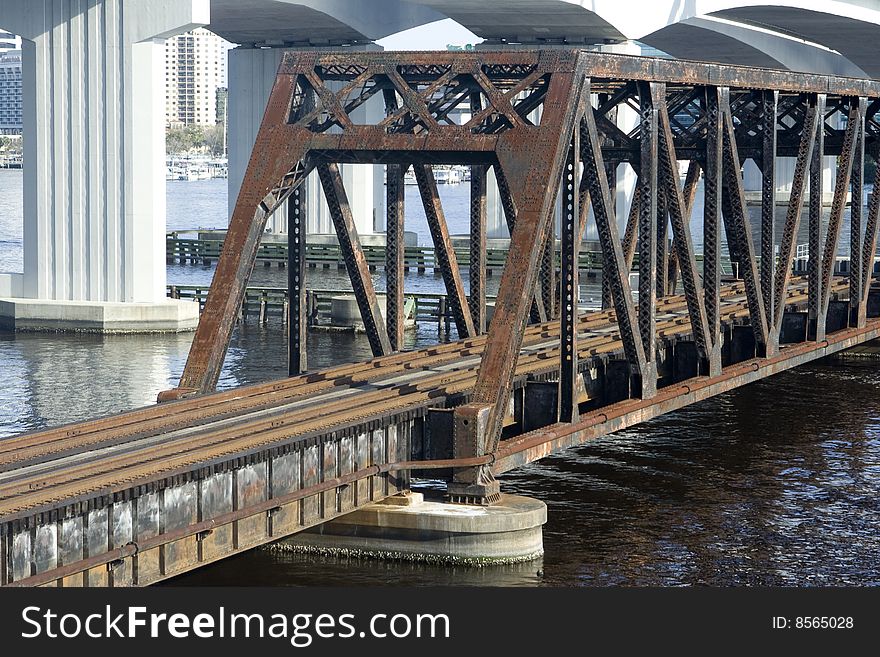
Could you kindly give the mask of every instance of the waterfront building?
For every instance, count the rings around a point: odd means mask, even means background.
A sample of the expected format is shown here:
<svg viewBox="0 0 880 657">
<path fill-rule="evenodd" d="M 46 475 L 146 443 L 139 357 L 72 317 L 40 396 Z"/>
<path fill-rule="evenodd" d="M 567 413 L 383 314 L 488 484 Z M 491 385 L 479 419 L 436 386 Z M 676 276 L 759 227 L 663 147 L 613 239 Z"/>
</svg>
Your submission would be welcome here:
<svg viewBox="0 0 880 657">
<path fill-rule="evenodd" d="M 0 53 L 0 135 L 17 135 L 22 133 L 22 59 L 20 50 L 10 50 Z"/>
<path fill-rule="evenodd" d="M 21 42 L 20 38 L 13 34 L 0 29 L 0 54 L 10 50 L 20 50 L 21 46 Z"/>
<path fill-rule="evenodd" d="M 233 45 L 203 27 L 193 31 L 166 39 L 166 124 L 171 125 L 216 125 L 218 110 L 217 104 L 218 90 L 227 87 L 227 50 Z"/>
</svg>

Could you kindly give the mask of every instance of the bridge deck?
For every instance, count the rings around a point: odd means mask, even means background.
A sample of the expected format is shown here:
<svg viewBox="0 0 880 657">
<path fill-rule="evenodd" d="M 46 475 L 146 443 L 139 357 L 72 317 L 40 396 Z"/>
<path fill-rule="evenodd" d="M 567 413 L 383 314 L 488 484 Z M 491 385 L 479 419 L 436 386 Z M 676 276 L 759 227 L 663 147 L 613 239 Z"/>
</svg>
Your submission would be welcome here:
<svg viewBox="0 0 880 657">
<path fill-rule="evenodd" d="M 428 425 L 428 408 L 449 408 L 466 402 L 473 388 L 486 338 L 480 337 L 332 368 L 296 377 L 178 401 L 0 441 L 0 585 L 123 586 L 148 584 L 313 526 L 407 487 L 409 471 L 453 465 L 416 448 L 415 418 Z M 525 422 L 524 398 L 517 418 L 513 402 L 505 422 L 509 429 L 496 454 L 476 458 L 501 473 L 555 451 L 642 421 L 828 353 L 880 335 L 880 320 L 870 320 L 866 329 L 850 329 L 823 341 L 785 346 L 777 357 L 739 363 L 735 356 L 719 377 L 660 377 L 666 384 L 653 399 L 606 399 L 587 383 L 581 390 L 584 414 L 577 423 Z M 517 367 L 517 389 L 529 393 L 528 382 L 554 380 L 559 374 L 558 321 L 528 327 Z M 613 311 L 590 312 L 579 318 L 579 352 L 585 381 L 601 360 L 618 358 L 623 351 Z M 689 338 L 691 329 L 684 297 L 672 296 L 658 302 L 658 339 L 667 346 Z M 749 317 L 744 287 L 737 282 L 723 287 L 722 321 L 730 331 Z M 802 312 L 808 299 L 806 280 L 797 279 L 788 292 L 787 309 Z M 839 279 L 833 289 L 844 292 L 848 282 Z"/>
<path fill-rule="evenodd" d="M 333 431 L 374 417 L 436 405 L 455 395 L 467 395 L 473 385 L 486 337 L 482 337 L 332 368 L 284 380 L 242 388 L 17 437 L 0 442 L 0 517 L 6 518 L 99 491 L 109 491 L 168 474 L 279 441 Z M 519 377 L 546 375 L 558 369 L 558 321 L 529 327 L 516 371 Z M 589 366 L 589 358 L 622 350 L 613 311 L 585 313 L 580 321 L 579 349 L 584 368 Z M 658 307 L 658 335 L 661 339 L 688 334 L 690 326 L 684 297 L 669 297 Z M 723 291 L 724 322 L 747 317 L 746 298 L 741 284 L 729 285 Z M 804 281 L 792 286 L 788 303 L 797 305 L 807 300 Z"/>
</svg>

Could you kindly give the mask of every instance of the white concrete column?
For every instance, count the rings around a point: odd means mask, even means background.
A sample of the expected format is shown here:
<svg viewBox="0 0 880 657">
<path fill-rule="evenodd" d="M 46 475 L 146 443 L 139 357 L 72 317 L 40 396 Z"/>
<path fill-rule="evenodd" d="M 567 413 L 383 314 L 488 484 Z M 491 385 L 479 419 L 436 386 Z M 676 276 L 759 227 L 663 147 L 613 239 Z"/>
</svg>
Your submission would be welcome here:
<svg viewBox="0 0 880 657">
<path fill-rule="evenodd" d="M 229 51 L 229 154 L 228 209 L 231 217 L 277 72 L 286 49 L 278 48 L 238 48 Z M 340 169 L 359 233 L 368 234 L 384 231 L 384 167 L 369 165 L 341 165 Z M 307 207 L 307 235 L 330 234 L 334 232 L 327 205 L 317 175 L 313 173 L 304 183 Z M 357 124 L 378 122 L 385 112 L 381 96 L 376 96 L 352 114 L 352 120 Z M 286 233 L 286 203 L 270 219 L 266 230 L 270 233 Z"/>
<path fill-rule="evenodd" d="M 164 126 L 165 66 L 163 39 L 209 22 L 210 0 L 0 0 L 1 26 L 23 36 L 24 146 L 24 271 L 20 284 L 8 286 L 23 298 L 49 302 L 85 304 L 130 303 L 165 304 L 165 229 Z"/>
</svg>

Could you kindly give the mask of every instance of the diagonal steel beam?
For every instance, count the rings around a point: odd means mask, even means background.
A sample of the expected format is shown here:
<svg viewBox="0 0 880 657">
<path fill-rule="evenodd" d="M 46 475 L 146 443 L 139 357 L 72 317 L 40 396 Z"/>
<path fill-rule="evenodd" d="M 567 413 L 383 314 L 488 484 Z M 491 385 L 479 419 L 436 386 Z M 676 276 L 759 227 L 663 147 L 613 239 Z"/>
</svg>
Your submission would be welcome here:
<svg viewBox="0 0 880 657">
<path fill-rule="evenodd" d="M 808 246 L 808 308 L 809 318 L 808 335 L 809 339 L 818 341 L 825 338 L 825 315 L 820 311 L 823 295 L 821 287 L 823 278 L 822 273 L 823 236 L 822 231 L 823 205 L 823 161 L 825 137 L 826 96 L 820 93 L 818 110 L 820 119 L 817 127 L 816 144 L 813 149 L 810 167 Z"/>
<path fill-rule="evenodd" d="M 875 171 L 875 176 L 868 206 L 863 246 L 860 252 L 861 261 L 861 295 L 856 319 L 859 327 L 864 327 L 867 317 L 867 303 L 871 285 L 871 279 L 873 275 L 874 263 L 878 240 L 878 228 L 880 224 L 878 217 L 880 213 L 880 166 Z"/>
<path fill-rule="evenodd" d="M 760 273 L 765 311 L 771 319 L 775 317 L 774 286 L 775 242 L 775 204 L 776 182 L 775 170 L 777 137 L 776 132 L 779 91 L 763 91 L 761 95 L 761 117 L 762 151 L 761 165 L 762 177 L 761 206 L 761 254 Z"/>
<path fill-rule="evenodd" d="M 831 293 L 830 287 L 836 258 L 847 194 L 849 192 L 852 170 L 855 157 L 855 142 L 862 129 L 867 102 L 866 98 L 851 99 L 842 152 L 839 160 L 831 211 L 822 261 L 822 273 L 820 314 L 827 317 Z M 862 199 L 852 196 L 852 205 L 860 205 Z"/>
<path fill-rule="evenodd" d="M 750 319 L 758 349 L 764 355 L 773 355 L 778 347 L 769 341 L 768 322 L 766 317 L 751 232 L 747 220 L 747 212 L 741 170 L 741 162 L 737 151 L 736 136 L 729 105 L 729 89 L 723 86 L 720 90 L 724 150 L 724 183 L 728 190 L 730 213 L 724 216 L 725 223 L 740 255 L 740 264 L 745 285 Z"/>
<path fill-rule="evenodd" d="M 678 165 L 668 113 L 664 110 L 660 112 L 659 139 L 659 168 L 660 185 L 663 187 L 674 237 L 673 241 L 679 265 L 695 343 L 699 352 L 703 358 L 707 359 L 710 353 L 709 330 L 703 298 L 699 295 L 699 277 L 690 229 L 687 219 L 689 215 L 689 208 L 678 185 Z M 650 89 L 654 104 L 665 108 L 665 85 L 653 82 Z"/>
<path fill-rule="evenodd" d="M 812 94 L 804 99 L 806 108 L 798 153 L 796 160 L 790 197 L 787 209 L 774 280 L 774 302 L 773 331 L 777 340 L 780 334 L 784 307 L 784 299 L 791 275 L 795 253 L 796 241 L 801 219 L 803 199 L 806 191 L 808 166 L 812 159 L 823 103 L 818 94 Z"/>
<path fill-rule="evenodd" d="M 584 145 L 584 174 L 589 182 L 590 196 L 604 260 L 609 260 L 612 264 L 611 290 L 625 353 L 633 372 L 640 378 L 642 397 L 652 397 L 656 391 L 656 371 L 647 360 L 637 318 L 616 219 L 611 213 L 610 191 L 607 181 L 598 131 L 592 117 L 592 110 L 588 110 L 585 115 L 586 139 L 581 140 Z M 643 187 L 642 200 L 651 193 Z M 649 184 L 642 178 L 642 186 Z"/>
<path fill-rule="evenodd" d="M 415 175 L 435 249 L 435 257 L 440 268 L 454 320 L 460 337 L 473 337 L 475 333 L 474 326 L 460 273 L 456 256 L 453 248 L 433 171 L 430 165 L 414 165 Z"/>
<path fill-rule="evenodd" d="M 481 425 L 487 452 L 494 451 L 500 439 L 503 420 L 507 410 L 515 370 L 538 272 L 537 255 L 549 232 L 559 180 L 575 123 L 585 95 L 585 71 L 580 53 L 545 54 L 556 59 L 559 65 L 551 78 L 540 127 L 525 129 L 528 134 L 505 133 L 501 136 L 497 154 L 499 164 L 515 199 L 517 214 L 508 255 L 496 299 L 496 304 L 471 403 L 455 411 L 455 440 L 470 440 L 469 433 Z M 532 147 L 523 149 L 524 142 Z"/>
<path fill-rule="evenodd" d="M 500 166 L 495 166 L 494 169 L 498 191 L 508 230 L 510 235 L 512 235 L 515 227 L 517 214 L 516 203 L 503 171 Z M 540 294 L 537 290 L 534 290 L 530 316 L 533 322 L 538 322 L 542 323 L 548 321 L 546 310 Z"/>
<path fill-rule="evenodd" d="M 389 355 L 392 349 L 376 295 L 369 269 L 359 238 L 338 166 L 334 164 L 321 163 L 317 168 L 337 236 L 355 297 L 357 301 L 366 333 L 370 343 L 374 356 Z"/>
<path fill-rule="evenodd" d="M 704 248 L 703 273 L 703 293 L 707 319 L 708 337 L 712 346 L 708 364 L 710 377 L 721 373 L 721 344 L 720 295 L 721 284 L 720 275 L 720 227 L 719 214 L 722 204 L 723 137 L 720 92 L 718 88 L 712 87 L 705 90 L 705 113 L 707 126 L 706 145 L 706 162 L 704 170 L 704 203 L 703 226 Z"/>
<path fill-rule="evenodd" d="M 286 125 L 296 76 L 284 73 L 276 78 L 230 222 L 205 306 L 198 325 L 184 370 L 177 388 L 159 395 L 160 401 L 174 399 L 189 394 L 210 392 L 216 387 L 237 315 L 240 309 L 267 219 L 277 208 L 302 182 L 312 167 L 304 160 L 308 150 L 306 146 L 292 137 L 292 128 Z"/>
<path fill-rule="evenodd" d="M 865 147 L 865 137 L 867 114 L 868 109 L 866 105 L 861 114 L 861 120 L 854 144 L 854 157 L 851 178 L 850 231 L 850 265 L 849 276 L 850 326 L 859 326 L 859 309 L 862 296 L 862 262 L 861 253 L 863 222 L 863 212 L 862 201 L 864 186 Z"/>
<path fill-rule="evenodd" d="M 665 296 L 668 289 L 668 269 L 669 265 L 668 256 L 667 232 L 669 220 L 666 195 L 663 188 L 658 185 L 657 194 L 656 245 L 656 296 L 661 298 Z"/>
<path fill-rule="evenodd" d="M 631 270 L 633 263 L 638 242 L 639 212 L 640 214 L 642 188 L 638 177 L 634 187 L 629 213 L 622 242 L 622 247 L 626 263 L 627 271 Z"/>
<path fill-rule="evenodd" d="M 690 160 L 687 171 L 682 192 L 685 205 L 685 223 L 688 227 L 691 222 L 694 205 L 701 175 L 701 168 L 698 160 Z M 673 249 L 673 251 L 670 255 L 669 273 L 667 282 L 669 295 L 675 295 L 680 271 L 677 250 Z"/>
<path fill-rule="evenodd" d="M 665 262 L 660 261 L 660 222 L 665 220 L 665 213 L 658 217 L 661 210 L 659 200 L 661 192 L 658 183 L 659 119 L 661 113 L 666 113 L 664 99 L 658 95 L 659 88 L 655 88 L 655 83 L 639 82 L 638 87 L 640 107 L 640 118 L 641 150 L 639 179 L 641 188 L 638 237 L 639 251 L 639 288 L 638 325 L 643 357 L 646 363 L 645 369 L 654 372 L 656 368 L 656 302 L 661 281 L 660 268 L 665 269 Z M 609 265 L 613 265 L 611 258 L 605 258 Z M 620 274 L 628 276 L 628 269 Z M 612 223 L 616 224 L 616 218 L 612 218 Z"/>
</svg>

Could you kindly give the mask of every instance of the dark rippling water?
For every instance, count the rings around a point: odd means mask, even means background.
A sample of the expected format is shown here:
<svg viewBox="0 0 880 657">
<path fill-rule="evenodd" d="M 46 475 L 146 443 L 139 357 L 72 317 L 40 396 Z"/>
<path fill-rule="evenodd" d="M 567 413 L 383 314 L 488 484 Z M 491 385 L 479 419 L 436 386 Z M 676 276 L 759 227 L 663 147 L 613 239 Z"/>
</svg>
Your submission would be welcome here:
<svg viewBox="0 0 880 657">
<path fill-rule="evenodd" d="M 248 585 L 452 584 L 471 585 L 875 585 L 880 583 L 880 398 L 880 363 L 819 362 L 760 382 L 533 464 L 503 477 L 503 490 L 541 498 L 549 507 L 544 559 L 517 566 L 475 569 L 322 558 L 254 551 L 173 580 L 171 584 Z M 0 335 L 0 437 L 149 404 L 180 376 L 192 335 L 166 336 Z M 283 328 L 272 324 L 266 327 L 246 326 L 236 329 L 221 380 L 222 388 L 281 377 L 285 368 Z M 169 184 L 169 223 L 178 228 L 222 225 L 225 204 L 220 181 Z M 310 361 L 314 368 L 369 356 L 369 346 L 363 336 L 310 334 Z M 9 217 L 19 205 L 10 196 L 10 178 L 0 179 L 0 264 L 20 263 L 20 233 Z M 199 267 L 170 267 L 169 283 L 209 282 L 212 270 Z M 437 333 L 437 327 L 423 327 L 409 338 L 408 348 L 456 337 Z M 322 272 L 310 280 L 314 287 L 334 288 L 346 282 L 334 272 Z M 410 277 L 406 284 L 414 289 L 439 289 L 439 280 L 430 275 Z M 257 268 L 258 284 L 284 283 L 282 271 Z M 445 190 L 452 207 L 463 197 L 464 188 Z"/>
</svg>

